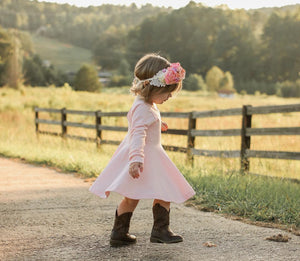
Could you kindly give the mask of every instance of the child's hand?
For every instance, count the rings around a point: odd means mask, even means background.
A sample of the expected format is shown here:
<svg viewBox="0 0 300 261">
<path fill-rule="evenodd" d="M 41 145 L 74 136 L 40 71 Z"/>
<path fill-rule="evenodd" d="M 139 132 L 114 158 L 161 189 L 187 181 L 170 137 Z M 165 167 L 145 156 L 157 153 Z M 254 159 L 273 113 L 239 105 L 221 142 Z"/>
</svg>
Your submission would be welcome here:
<svg viewBox="0 0 300 261">
<path fill-rule="evenodd" d="M 129 169 L 129 173 L 135 180 L 135 178 L 139 178 L 140 174 L 141 171 L 142 173 L 143 169 L 143 163 L 138 162 L 134 162 L 130 164 Z"/>
<path fill-rule="evenodd" d="M 161 131 L 167 131 L 168 130 L 168 126 L 167 123 L 163 122 L 161 122 Z"/>
</svg>

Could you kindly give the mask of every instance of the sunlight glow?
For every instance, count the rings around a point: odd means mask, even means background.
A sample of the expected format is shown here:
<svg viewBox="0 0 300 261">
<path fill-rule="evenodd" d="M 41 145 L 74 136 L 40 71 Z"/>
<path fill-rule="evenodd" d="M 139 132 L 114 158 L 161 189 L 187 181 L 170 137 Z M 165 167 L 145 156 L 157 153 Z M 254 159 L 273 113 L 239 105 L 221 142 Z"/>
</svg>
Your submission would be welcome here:
<svg viewBox="0 0 300 261">
<path fill-rule="evenodd" d="M 155 6 L 159 6 L 172 7 L 176 9 L 186 6 L 191 0 L 183 0 L 179 1 L 169 0 L 112 0 L 103 0 L 105 1 L 97 0 L 39 0 L 46 2 L 67 3 L 73 5 L 79 6 L 86 7 L 90 5 L 98 6 L 103 4 L 124 5 L 130 5 L 134 2 L 139 7 L 148 3 L 149 3 Z M 199 1 L 195 0 L 194 2 L 201 3 L 207 6 L 213 7 L 225 4 L 232 9 L 242 9 L 240 8 L 249 9 L 253 9 L 265 7 L 279 7 L 283 6 L 296 4 L 300 4 L 300 0 L 267 0 L 263 1 L 259 0 L 246 1 L 234 0 L 205 0 Z"/>
</svg>

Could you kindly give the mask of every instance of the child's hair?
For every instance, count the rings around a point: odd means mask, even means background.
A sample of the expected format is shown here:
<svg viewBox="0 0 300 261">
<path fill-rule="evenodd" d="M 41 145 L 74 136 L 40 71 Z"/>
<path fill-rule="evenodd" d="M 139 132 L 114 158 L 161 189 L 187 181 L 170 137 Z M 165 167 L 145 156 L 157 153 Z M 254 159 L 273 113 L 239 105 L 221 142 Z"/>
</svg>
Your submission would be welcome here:
<svg viewBox="0 0 300 261">
<path fill-rule="evenodd" d="M 163 86 L 165 87 L 159 87 L 151 85 L 149 81 L 141 82 L 141 81 L 148 79 L 152 77 L 161 70 L 167 68 L 171 65 L 169 61 L 157 54 L 147 54 L 140 59 L 135 66 L 134 75 L 140 81 L 136 82 L 134 81 L 132 86 L 130 92 L 135 95 L 140 95 L 147 103 L 151 103 L 152 96 L 167 93 L 176 93 L 180 91 L 182 87 L 182 81 L 174 84 Z"/>
</svg>

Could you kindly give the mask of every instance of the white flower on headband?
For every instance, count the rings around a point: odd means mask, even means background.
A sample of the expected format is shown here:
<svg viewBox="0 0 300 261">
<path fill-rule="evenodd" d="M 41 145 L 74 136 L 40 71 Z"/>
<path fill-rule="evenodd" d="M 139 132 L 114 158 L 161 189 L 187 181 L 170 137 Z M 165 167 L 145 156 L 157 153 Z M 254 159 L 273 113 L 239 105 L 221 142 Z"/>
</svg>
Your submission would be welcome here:
<svg viewBox="0 0 300 261">
<path fill-rule="evenodd" d="M 154 86 L 160 87 L 164 87 L 167 85 L 169 85 L 177 83 L 181 81 L 185 78 L 185 70 L 181 67 L 180 63 L 173 63 L 167 68 L 163 69 L 158 72 L 151 78 L 143 80 L 139 80 L 139 82 L 144 82 L 149 81 L 150 84 Z"/>
<path fill-rule="evenodd" d="M 165 73 L 162 69 L 161 71 L 159 71 L 156 75 L 149 79 L 150 84 L 154 86 L 160 87 L 164 87 L 166 85 L 165 80 Z"/>
</svg>

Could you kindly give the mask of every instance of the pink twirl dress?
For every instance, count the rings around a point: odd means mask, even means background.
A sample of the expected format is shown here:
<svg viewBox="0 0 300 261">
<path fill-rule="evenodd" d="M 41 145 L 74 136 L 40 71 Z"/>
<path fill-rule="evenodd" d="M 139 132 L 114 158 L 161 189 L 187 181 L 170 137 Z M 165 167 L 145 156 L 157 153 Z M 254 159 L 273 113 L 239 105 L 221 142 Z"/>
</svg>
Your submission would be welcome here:
<svg viewBox="0 0 300 261">
<path fill-rule="evenodd" d="M 155 104 L 151 105 L 147 103 L 138 96 L 135 100 L 132 107 L 127 115 L 128 123 L 128 133 L 112 157 L 108 164 L 90 188 L 91 192 L 103 198 L 109 196 L 110 192 L 115 192 L 132 199 L 159 199 L 168 202 L 182 203 L 194 195 L 194 191 L 177 168 L 172 162 L 164 150 L 161 145 L 161 122 L 160 113 Z M 140 162 L 144 163 L 144 170 L 140 174 L 139 179 L 133 179 L 129 173 L 129 165 L 133 162 Z"/>
</svg>

